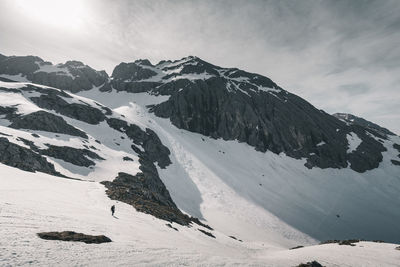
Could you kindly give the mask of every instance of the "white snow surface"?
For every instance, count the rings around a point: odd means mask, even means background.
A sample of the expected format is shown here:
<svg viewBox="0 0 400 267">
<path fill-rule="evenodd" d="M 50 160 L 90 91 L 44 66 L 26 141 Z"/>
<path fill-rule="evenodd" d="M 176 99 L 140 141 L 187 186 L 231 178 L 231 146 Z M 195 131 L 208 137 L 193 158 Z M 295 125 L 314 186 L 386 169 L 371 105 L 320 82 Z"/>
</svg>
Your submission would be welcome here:
<svg viewBox="0 0 400 267">
<path fill-rule="evenodd" d="M 362 141 L 355 132 L 349 132 L 351 133 L 346 135 L 346 136 L 348 143 L 348 148 L 347 153 L 351 153 L 357 150 L 358 146 L 362 143 Z"/>
<path fill-rule="evenodd" d="M 37 266 L 212 266 L 293 266 L 310 261 L 315 260 L 326 266 L 397 266 L 400 259 L 400 252 L 394 249 L 398 245 L 367 242 L 359 243 L 354 247 L 333 244 L 307 247 L 301 249 L 291 250 L 263 242 L 238 242 L 214 230 L 216 239 L 212 239 L 197 231 L 197 226 L 190 228 L 172 224 L 180 231 L 175 231 L 167 227 L 164 221 L 158 220 L 149 215 L 137 212 L 129 205 L 109 199 L 105 194 L 105 188 L 98 183 L 65 179 L 39 173 L 30 173 L 0 164 L 0 248 L 0 266 L 32 265 Z M 35 235 L 40 232 L 69 230 L 94 235 L 105 235 L 112 239 L 112 243 L 95 244 L 42 240 Z M 109 210 L 110 205 L 116 205 L 116 215 L 112 217 Z"/>
<path fill-rule="evenodd" d="M 34 72 L 36 73 L 39 72 L 51 73 L 55 73 L 58 75 L 62 75 L 70 77 L 74 79 L 76 78 L 72 75 L 67 67 L 63 67 L 61 66 L 62 64 L 53 65 L 51 64 L 40 64 L 40 62 L 36 62 L 36 65 L 40 68 Z"/>
<path fill-rule="evenodd" d="M 48 144 L 81 148 L 92 146 L 97 149 L 93 151 L 106 160 L 96 162 L 93 169 L 79 167 L 63 161 L 48 157 L 59 172 L 82 181 L 60 178 L 41 173 L 31 173 L 0 164 L 0 261 L 0 266 L 30 265 L 49 266 L 82 265 L 104 266 L 117 265 L 158 266 L 192 265 L 203 266 L 292 266 L 315 260 L 326 266 L 398 266 L 400 252 L 394 249 L 398 245 L 366 242 L 357 243 L 356 247 L 333 244 L 318 246 L 314 238 L 337 239 L 355 237 L 371 229 L 383 239 L 400 239 L 393 230 L 397 227 L 400 215 L 397 211 L 400 201 L 399 169 L 389 161 L 399 153 L 392 146 L 393 142 L 400 143 L 400 137 L 394 136 L 385 142 L 384 160 L 377 169 L 361 174 L 348 169 L 308 169 L 304 167 L 305 160 L 296 160 L 282 154 L 262 153 L 243 143 L 213 139 L 174 127 L 168 119 L 161 119 L 148 112 L 146 105 L 160 103 L 167 100 L 166 96 L 153 96 L 146 93 L 134 94 L 123 92 L 104 93 L 95 89 L 81 93 L 68 101 L 83 103 L 99 108 L 95 101 L 113 109 L 113 116 L 155 131 L 162 141 L 170 150 L 172 164 L 165 169 L 158 168 L 159 174 L 178 207 L 186 213 L 199 218 L 214 228 L 215 240 L 197 231 L 205 228 L 195 225 L 190 228 L 174 224 L 178 232 L 165 226 L 166 222 L 136 211 L 132 206 L 108 199 L 101 181 L 113 180 L 120 171 L 135 175 L 139 170 L 138 156 L 130 147 L 131 141 L 123 134 L 110 128 L 105 122 L 93 126 L 49 111 L 62 117 L 70 124 L 88 133 L 88 140 L 73 136 L 37 131 L 11 129 L 0 123 L 0 133 L 10 141 L 26 147 L 18 137 L 24 138 L 43 148 Z M 45 241 L 36 236 L 37 232 L 71 230 L 88 234 L 104 234 L 112 239 L 113 243 L 94 245 L 56 241 Z M 18 104 L 18 110 L 25 114 L 34 111 L 28 98 L 29 92 L 15 95 L 16 103 L 0 94 L 0 106 Z M 117 208 L 116 219 L 110 215 L 109 207 L 114 204 Z M 301 249 L 287 250 L 298 245 L 314 245 Z M 123 156 L 131 157 L 134 161 L 122 161 Z M 228 237 L 233 235 L 243 243 Z M 38 134 L 39 138 L 32 137 L 32 133 Z"/>
</svg>

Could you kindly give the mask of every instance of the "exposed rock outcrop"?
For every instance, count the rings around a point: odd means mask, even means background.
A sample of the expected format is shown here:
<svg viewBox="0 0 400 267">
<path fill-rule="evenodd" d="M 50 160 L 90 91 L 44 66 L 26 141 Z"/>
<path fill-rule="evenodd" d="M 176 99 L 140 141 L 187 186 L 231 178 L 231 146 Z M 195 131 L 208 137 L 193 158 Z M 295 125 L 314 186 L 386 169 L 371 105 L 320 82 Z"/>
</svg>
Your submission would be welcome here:
<svg viewBox="0 0 400 267">
<path fill-rule="evenodd" d="M 72 231 L 65 231 L 61 232 L 44 232 L 36 234 L 42 239 L 49 240 L 71 241 L 78 242 L 83 242 L 87 244 L 95 244 L 108 243 L 113 241 L 109 238 L 103 235 L 89 235 L 81 233 L 77 233 Z"/>
<path fill-rule="evenodd" d="M 363 172 L 377 167 L 382 159 L 381 151 L 385 151 L 384 146 L 368 135 L 361 126 L 349 126 L 333 117 L 317 109 L 302 99 L 285 91 L 275 92 L 255 92 L 245 85 L 237 85 L 242 87 L 242 91 L 232 93 L 226 89 L 229 85 L 224 78 L 211 78 L 207 80 L 197 80 L 189 83 L 180 90 L 174 92 L 167 101 L 152 107 L 152 111 L 159 117 L 169 118 L 174 125 L 181 128 L 215 138 L 222 138 L 226 140 L 236 140 L 247 143 L 262 152 L 269 150 L 275 153 L 284 152 L 291 157 L 307 159 L 307 167 L 311 168 L 315 166 L 323 168 L 344 168 L 351 164 L 351 168 L 359 172 Z M 347 153 L 348 144 L 345 136 L 351 132 L 355 132 L 364 141 L 357 150 L 351 154 Z"/>
<path fill-rule="evenodd" d="M 114 118 L 110 118 L 106 120 L 110 127 L 116 130 L 124 133 L 137 145 L 143 148 L 145 152 L 141 150 L 136 146 L 133 145 L 132 148 L 140 155 L 145 153 L 147 158 L 152 162 L 157 162 L 160 167 L 164 168 L 172 163 L 169 158 L 170 152 L 168 148 L 162 144 L 159 138 L 155 132 L 148 128 L 144 131 L 138 126 L 133 124 L 129 124 L 125 121 L 118 119 Z"/>
<path fill-rule="evenodd" d="M 323 267 L 320 263 L 316 261 L 311 261 L 313 262 L 302 263 L 297 266 L 298 267 Z"/>
<path fill-rule="evenodd" d="M 68 124 L 62 117 L 49 113 L 45 111 L 38 111 L 23 116 L 19 116 L 14 118 L 9 119 L 13 122 L 9 127 L 17 129 L 26 129 L 44 131 L 56 133 L 66 134 L 80 137 L 84 138 L 88 138 L 86 134 L 82 131 Z"/>
<path fill-rule="evenodd" d="M 79 166 L 87 167 L 95 165 L 95 162 L 87 158 L 99 160 L 105 160 L 95 153 L 87 149 L 81 149 L 65 146 L 57 146 L 46 144 L 49 149 L 41 150 L 40 151 L 41 154 L 59 159 L 61 159 L 65 161 L 73 164 Z"/>
<path fill-rule="evenodd" d="M 69 103 L 66 101 L 57 93 L 52 92 L 48 94 L 42 94 L 38 97 L 31 97 L 30 99 L 38 106 L 42 108 L 55 111 L 65 116 L 85 122 L 91 124 L 97 124 L 105 120 L 106 116 L 102 111 L 98 109 L 85 104 Z"/>
<path fill-rule="evenodd" d="M 176 206 L 172 200 L 167 189 L 158 176 L 156 169 L 152 169 L 150 165 L 145 167 L 140 167 L 143 172 L 133 176 L 126 173 L 119 173 L 117 177 L 112 182 L 106 181 L 102 182 L 106 187 L 108 196 L 112 199 L 121 201 L 131 205 L 137 210 L 154 216 L 160 219 L 188 226 L 191 221 L 190 217 L 182 213 Z"/>
<path fill-rule="evenodd" d="M 18 168 L 25 171 L 35 172 L 37 171 L 42 172 L 56 176 L 65 177 L 65 176 L 56 171 L 53 164 L 48 162 L 44 157 L 39 154 L 34 152 L 30 149 L 26 148 L 10 142 L 4 137 L 0 137 L 0 162 L 4 164 L 9 166 Z"/>
</svg>

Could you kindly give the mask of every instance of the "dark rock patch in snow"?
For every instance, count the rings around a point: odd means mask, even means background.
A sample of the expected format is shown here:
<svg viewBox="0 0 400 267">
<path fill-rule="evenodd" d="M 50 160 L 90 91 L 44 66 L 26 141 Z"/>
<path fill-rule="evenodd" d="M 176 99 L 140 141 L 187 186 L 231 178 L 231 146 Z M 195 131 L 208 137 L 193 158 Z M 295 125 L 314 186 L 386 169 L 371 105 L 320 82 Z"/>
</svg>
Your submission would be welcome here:
<svg viewBox="0 0 400 267">
<path fill-rule="evenodd" d="M 316 261 L 311 261 L 313 262 L 302 263 L 297 266 L 298 267 L 322 267 L 324 266 L 320 264 L 320 263 Z"/>
<path fill-rule="evenodd" d="M 400 161 L 396 160 L 391 160 L 392 164 L 398 166 L 400 166 Z"/>
<path fill-rule="evenodd" d="M 71 241 L 78 242 L 83 242 L 87 244 L 98 244 L 111 242 L 113 241 L 109 238 L 103 235 L 89 235 L 81 233 L 77 233 L 72 231 L 65 231 L 61 232 L 44 232 L 36 234 L 42 239 L 49 240 Z"/>
<path fill-rule="evenodd" d="M 88 167 L 96 164 L 94 162 L 86 157 L 93 159 L 100 160 L 105 160 L 95 153 L 87 149 L 80 149 L 71 147 L 63 146 L 56 146 L 47 144 L 45 145 L 49 148 L 44 150 L 40 150 L 41 154 L 59 159 L 60 159 L 78 166 Z"/>
<path fill-rule="evenodd" d="M 166 221 L 177 223 L 181 225 L 188 226 L 192 223 L 207 227 L 207 228 L 212 230 L 212 228 L 202 223 L 196 218 L 183 214 L 177 207 L 170 196 L 169 192 L 158 176 L 157 170 L 153 164 L 140 158 L 139 161 L 141 165 L 140 168 L 142 172 L 135 175 L 134 176 L 126 173 L 120 172 L 116 178 L 112 182 L 108 181 L 101 182 L 107 188 L 106 192 L 109 197 L 114 200 L 118 200 L 131 205 L 138 211 L 149 214 Z"/>
<path fill-rule="evenodd" d="M 304 248 L 304 246 L 300 245 L 295 247 L 290 248 L 290 250 L 299 249 L 300 248 Z"/>
<path fill-rule="evenodd" d="M 11 120 L 16 117 L 18 117 L 17 113 L 17 109 L 18 108 L 14 107 L 6 106 L 8 107 L 0 106 L 0 115 L 3 115 L 5 119 L 10 120 Z"/>
<path fill-rule="evenodd" d="M 141 169 L 144 173 L 139 173 L 134 176 L 129 174 L 120 172 L 116 178 L 111 182 L 107 181 L 101 182 L 106 186 L 107 190 L 106 192 L 111 199 L 118 200 L 131 205 L 137 210 L 152 215 L 156 217 L 170 222 L 174 222 L 183 225 L 188 225 L 191 221 L 190 217 L 182 213 L 176 206 L 170 196 L 169 192 L 156 173 L 156 169 L 148 166 L 144 167 L 142 164 Z"/>
<path fill-rule="evenodd" d="M 22 116 L 16 117 L 12 119 L 12 123 L 9 127 L 16 129 L 26 129 L 43 131 L 57 133 L 66 134 L 80 137 L 85 138 L 89 137 L 82 131 L 72 126 L 65 121 L 62 117 L 49 113 L 45 111 L 38 111 Z"/>
<path fill-rule="evenodd" d="M 348 240 L 327 240 L 320 243 L 321 245 L 324 244 L 328 244 L 337 243 L 339 245 L 344 245 L 355 246 L 355 244 L 353 243 L 357 243 L 361 241 L 358 239 L 350 239 Z"/>
<path fill-rule="evenodd" d="M 104 120 L 106 117 L 101 110 L 98 109 L 85 104 L 69 103 L 59 96 L 58 91 L 53 90 L 50 94 L 43 94 L 38 97 L 30 97 L 31 100 L 37 105 L 42 108 L 55 111 L 65 116 L 78 120 L 91 124 L 97 124 Z"/>
<path fill-rule="evenodd" d="M 123 158 L 124 161 L 133 161 L 133 159 L 129 157 L 125 156 Z"/>
<path fill-rule="evenodd" d="M 231 238 L 240 242 L 244 242 L 240 239 L 238 239 L 234 236 L 228 236 Z M 211 228 L 211 230 L 212 230 L 212 229 Z"/>
<path fill-rule="evenodd" d="M 13 136 L 11 135 L 0 132 L 0 135 L 7 136 Z"/>
<path fill-rule="evenodd" d="M 172 163 L 169 157 L 170 153 L 169 149 L 163 145 L 156 133 L 148 128 L 144 131 L 138 126 L 133 124 L 129 124 L 125 121 L 113 118 L 108 118 L 107 122 L 110 127 L 116 130 L 124 133 L 137 145 L 141 145 L 145 152 L 143 152 L 139 149 L 134 147 L 132 148 L 139 154 L 145 155 L 151 162 L 157 162 L 160 167 L 164 168 Z"/>
<path fill-rule="evenodd" d="M 214 238 L 216 238 L 213 234 L 204 230 L 200 229 L 198 229 L 199 231 L 208 236 Z"/>
<path fill-rule="evenodd" d="M 395 143 L 394 145 L 393 143 L 393 148 L 394 148 L 400 152 L 400 145 Z"/>
<path fill-rule="evenodd" d="M 174 227 L 169 223 L 165 225 L 170 228 L 176 230 L 174 231 L 178 231 L 178 229 Z"/>
<path fill-rule="evenodd" d="M 30 149 L 23 147 L 13 143 L 9 142 L 7 138 L 0 137 L 0 162 L 6 165 L 20 169 L 25 171 L 34 172 L 38 171 L 53 175 L 62 177 L 66 177 L 55 170 L 53 163 L 48 162 L 46 158 L 35 152 Z"/>
</svg>

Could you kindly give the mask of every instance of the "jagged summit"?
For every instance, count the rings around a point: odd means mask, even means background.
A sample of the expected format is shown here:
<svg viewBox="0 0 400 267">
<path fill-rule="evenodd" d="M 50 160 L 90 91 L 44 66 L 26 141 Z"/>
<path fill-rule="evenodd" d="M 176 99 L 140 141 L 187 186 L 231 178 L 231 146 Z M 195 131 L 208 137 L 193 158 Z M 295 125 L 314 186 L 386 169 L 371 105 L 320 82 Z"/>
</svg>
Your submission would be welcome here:
<svg viewBox="0 0 400 267">
<path fill-rule="evenodd" d="M 173 81 L 182 80 L 194 81 L 201 80 L 208 80 L 217 78 L 228 80 L 227 90 L 234 91 L 245 91 L 249 90 L 258 91 L 279 91 L 283 89 L 266 77 L 256 74 L 243 71 L 236 68 L 223 68 L 209 63 L 195 56 L 189 56 L 178 60 L 172 61 L 161 61 L 157 64 L 153 65 L 147 60 L 136 60 L 135 62 L 119 64 L 114 70 L 112 74 L 112 87 L 118 90 L 127 91 L 133 90 L 140 91 L 150 89 L 145 86 L 149 84 L 153 87 Z M 134 83 L 135 87 L 134 89 L 130 83 Z M 244 83 L 251 86 L 245 86 Z"/>
<path fill-rule="evenodd" d="M 282 152 L 296 159 L 306 158 L 305 165 L 309 168 L 317 167 L 324 168 L 350 168 L 358 172 L 364 172 L 378 167 L 382 159 L 382 154 L 386 149 L 379 140 L 387 137 L 370 124 L 346 122 L 317 109 L 305 100 L 285 90 L 267 77 L 235 68 L 226 68 L 214 65 L 194 56 L 189 56 L 175 61 L 162 61 L 154 66 L 149 60 L 141 59 L 128 63 L 121 63 L 115 67 L 110 78 L 105 72 L 96 71 L 80 62 L 70 61 L 65 64 L 53 65 L 35 57 L 15 57 L 3 59 L 0 63 L 0 76 L 9 79 L 19 77 L 30 81 L 52 86 L 73 92 L 83 91 L 98 87 L 101 92 L 123 91 L 130 93 L 141 93 L 146 92 L 153 95 L 170 96 L 167 100 L 151 107 L 151 111 L 157 116 L 169 119 L 177 127 L 215 138 L 245 142 L 261 152 L 271 151 L 278 154 Z M 354 149 L 349 150 L 353 140 L 361 140 Z"/>
<path fill-rule="evenodd" d="M 12 56 L 8 57 L 0 57 L 0 77 L 10 80 L 24 82 L 31 82 L 50 86 L 74 92 L 91 89 L 95 87 L 103 85 L 108 79 L 108 74 L 104 71 L 97 71 L 90 67 L 79 61 L 69 61 L 55 65 L 36 56 Z"/>
</svg>

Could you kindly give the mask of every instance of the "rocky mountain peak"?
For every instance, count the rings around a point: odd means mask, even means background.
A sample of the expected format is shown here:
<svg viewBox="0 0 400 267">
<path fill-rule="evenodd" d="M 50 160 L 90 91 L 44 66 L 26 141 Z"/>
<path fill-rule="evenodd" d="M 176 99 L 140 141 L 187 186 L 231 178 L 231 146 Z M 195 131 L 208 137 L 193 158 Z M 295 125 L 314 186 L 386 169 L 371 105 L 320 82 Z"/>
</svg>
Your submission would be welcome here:
<svg viewBox="0 0 400 267">
<path fill-rule="evenodd" d="M 27 81 L 54 87 L 74 92 L 86 90 L 103 85 L 108 80 L 108 76 L 105 71 L 97 71 L 79 61 L 67 61 L 66 63 L 54 65 L 50 62 L 45 61 L 39 57 L 31 56 L 11 56 L 9 57 L 0 57 L 0 78 L 4 78 L 9 80 L 26 82 Z"/>
<path fill-rule="evenodd" d="M 146 59 L 141 59 L 134 61 L 135 64 L 140 65 L 153 67 L 152 63 L 148 60 Z"/>
<path fill-rule="evenodd" d="M 89 67 L 83 63 L 79 61 L 71 60 L 72 61 L 68 61 L 64 64 L 62 65 L 66 66 L 79 68 L 80 67 Z"/>
</svg>

